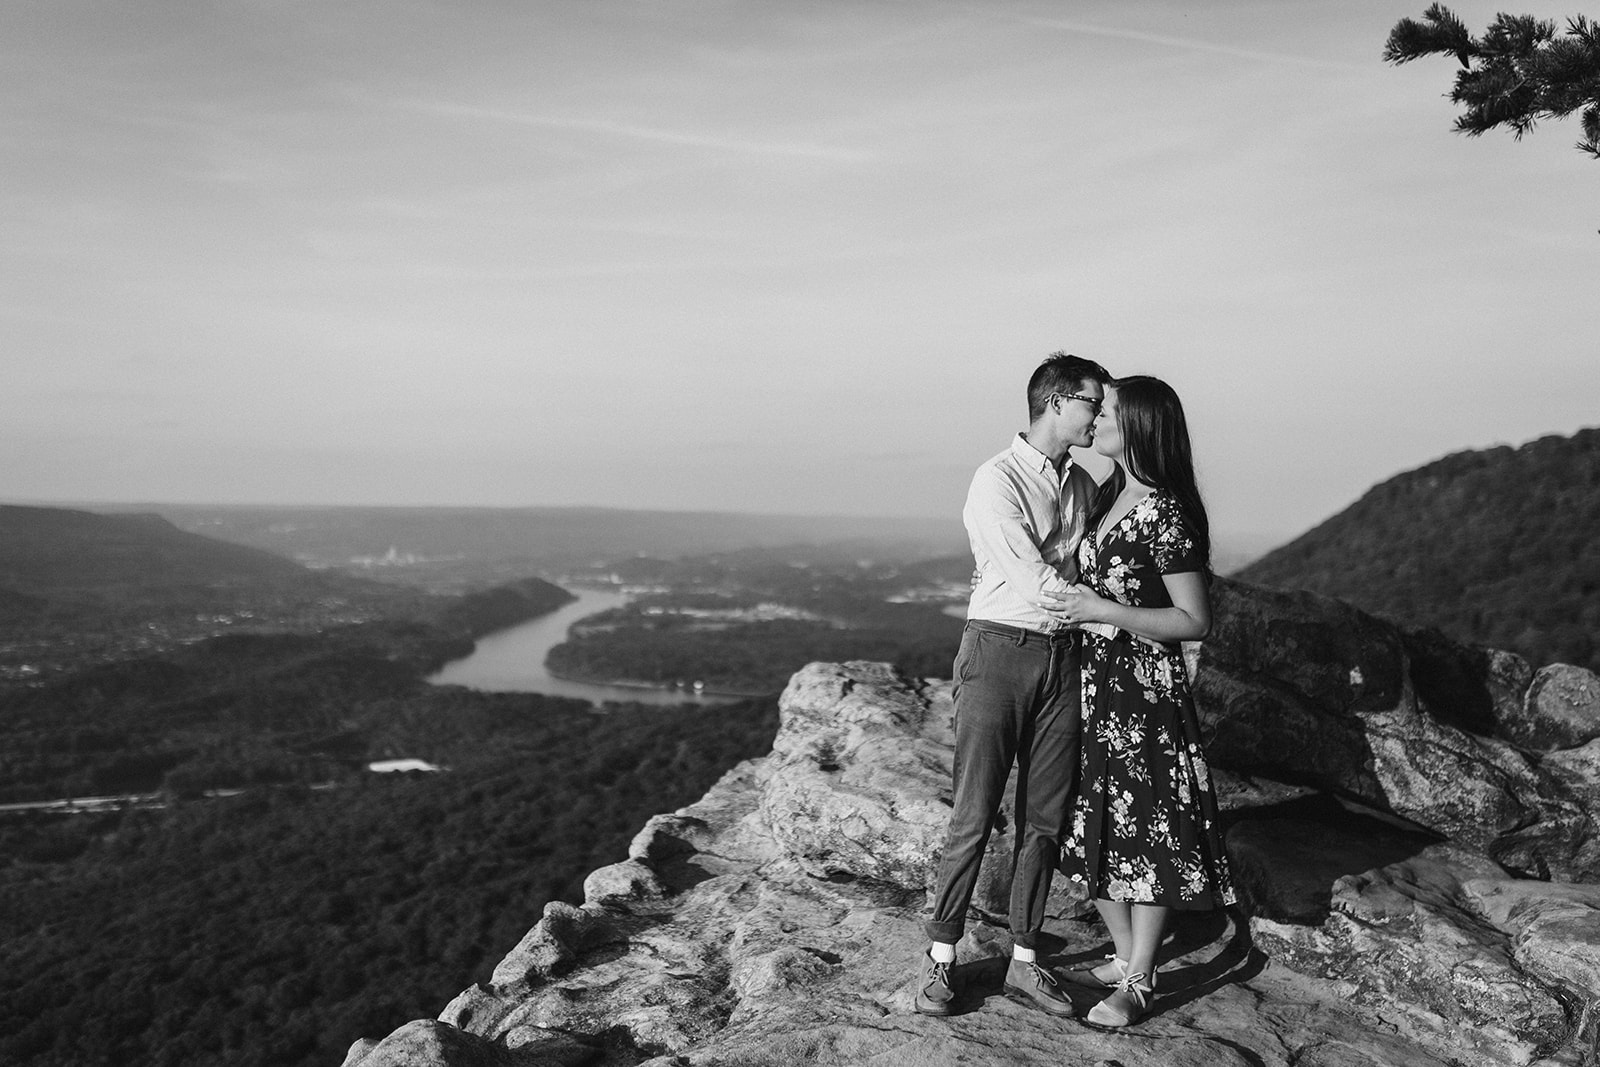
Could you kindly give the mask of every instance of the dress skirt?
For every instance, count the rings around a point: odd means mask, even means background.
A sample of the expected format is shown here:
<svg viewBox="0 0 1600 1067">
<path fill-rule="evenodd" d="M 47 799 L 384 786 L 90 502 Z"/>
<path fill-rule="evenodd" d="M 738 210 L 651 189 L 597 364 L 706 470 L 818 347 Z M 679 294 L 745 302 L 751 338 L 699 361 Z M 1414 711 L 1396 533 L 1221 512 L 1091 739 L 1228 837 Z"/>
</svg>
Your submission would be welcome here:
<svg viewBox="0 0 1600 1067">
<path fill-rule="evenodd" d="M 1178 643 L 1158 644 L 1116 629 L 1110 635 L 1084 634 L 1080 779 L 1062 852 L 1062 868 L 1068 877 L 1086 885 L 1094 899 L 1151 904 L 1195 911 L 1234 904 L 1235 896 L 1218 819 L 1218 810 L 1185 664 Z M 1079 553 L 1080 578 L 1101 596 L 1141 609 L 1172 607 L 1163 576 L 1205 570 L 1202 544 L 1171 494 L 1156 489 L 1111 527 L 1083 540 Z"/>
</svg>

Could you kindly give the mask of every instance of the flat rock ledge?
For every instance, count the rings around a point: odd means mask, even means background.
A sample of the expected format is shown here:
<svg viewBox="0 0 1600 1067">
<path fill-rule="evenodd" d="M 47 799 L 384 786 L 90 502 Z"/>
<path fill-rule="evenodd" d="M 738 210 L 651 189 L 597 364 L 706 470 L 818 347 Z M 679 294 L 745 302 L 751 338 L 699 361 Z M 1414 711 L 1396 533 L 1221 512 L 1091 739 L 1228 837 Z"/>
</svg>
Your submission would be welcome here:
<svg viewBox="0 0 1600 1067">
<path fill-rule="evenodd" d="M 1184 916 L 1163 950 L 1157 1008 L 1137 1027 L 1117 1033 L 1050 1016 L 1007 998 L 1000 987 L 1010 945 L 1003 918 L 1012 812 L 1002 811 L 955 972 L 961 997 L 951 1018 L 920 1016 L 911 1003 L 929 883 L 948 811 L 952 705 L 948 683 L 907 680 L 882 663 L 810 664 L 786 688 L 773 754 L 738 765 L 695 805 L 652 819 L 634 839 L 627 859 L 589 875 L 582 907 L 554 902 L 484 985 L 465 990 L 434 1020 L 413 1021 L 381 1041 L 357 1041 L 343 1067 L 772 1067 L 801 1063 L 901 1067 L 1082 1064 L 1097 1067 L 1499 1067 L 1506 1064 L 1585 1066 L 1600 1035 L 1600 1011 L 1589 1012 L 1600 985 L 1600 884 L 1518 879 L 1488 854 L 1502 833 L 1460 841 L 1369 802 L 1374 789 L 1333 790 L 1219 769 L 1230 852 L 1248 903 L 1229 912 Z M 1071 883 L 1058 878 L 1043 956 L 1049 966 L 1072 967 L 1109 952 L 1105 931 Z M 1587 743 L 1560 767 L 1571 789 L 1593 787 L 1596 755 Z M 1364 714 L 1390 713 L 1406 700 L 1391 693 Z M 1098 994 L 1073 990 L 1081 1016 Z M 1517 759 L 1491 743 L 1490 763 Z M 1405 794 L 1407 809 L 1426 809 L 1413 790 Z"/>
</svg>

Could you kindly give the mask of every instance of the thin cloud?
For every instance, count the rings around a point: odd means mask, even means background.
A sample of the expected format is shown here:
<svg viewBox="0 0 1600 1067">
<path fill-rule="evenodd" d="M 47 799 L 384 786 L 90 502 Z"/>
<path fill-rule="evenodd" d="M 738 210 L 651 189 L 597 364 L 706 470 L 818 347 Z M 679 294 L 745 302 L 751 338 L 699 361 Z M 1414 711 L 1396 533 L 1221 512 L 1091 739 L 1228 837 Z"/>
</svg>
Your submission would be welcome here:
<svg viewBox="0 0 1600 1067">
<path fill-rule="evenodd" d="M 598 134 L 606 136 L 688 147 L 705 148 L 742 154 L 857 162 L 874 158 L 872 153 L 819 144 L 761 141 L 723 137 L 592 119 L 543 115 L 474 106 L 424 103 L 416 105 L 419 109 L 435 114 L 517 124 L 521 125 Z"/>
<path fill-rule="evenodd" d="M 985 8 L 970 9 L 987 15 L 998 14 L 1005 18 L 1035 26 L 1067 32 L 1129 40 L 1192 51 L 1225 55 L 1267 63 L 1309 66 L 1347 71 L 1367 69 L 1371 65 L 1318 58 L 1308 56 L 1243 48 L 1190 38 L 1144 32 L 1075 21 L 998 12 Z"/>
</svg>

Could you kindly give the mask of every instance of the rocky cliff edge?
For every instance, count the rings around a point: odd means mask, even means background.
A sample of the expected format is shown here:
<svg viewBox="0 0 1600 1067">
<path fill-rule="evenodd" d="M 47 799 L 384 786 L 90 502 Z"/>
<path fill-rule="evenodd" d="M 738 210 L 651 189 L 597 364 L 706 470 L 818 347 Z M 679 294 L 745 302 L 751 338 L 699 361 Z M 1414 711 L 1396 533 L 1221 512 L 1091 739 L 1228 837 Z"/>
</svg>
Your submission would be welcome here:
<svg viewBox="0 0 1600 1067">
<path fill-rule="evenodd" d="M 1001 811 L 955 974 L 963 995 L 953 1018 L 921 1017 L 910 1008 L 925 902 L 948 811 L 953 712 L 949 683 L 906 679 L 881 663 L 810 664 L 788 684 L 772 754 L 735 767 L 698 804 L 653 818 L 634 839 L 627 859 L 589 875 L 582 907 L 555 902 L 483 985 L 465 990 L 438 1016 L 353 1045 L 344 1067 L 691 1067 L 760 1067 L 793 1064 L 1082 1064 L 1100 1067 L 1340 1067 L 1533 1064 L 1584 1067 L 1600 1059 L 1600 678 L 1562 664 L 1535 671 L 1514 655 L 1457 645 L 1430 631 L 1406 631 L 1327 598 L 1217 581 L 1215 633 L 1188 653 L 1244 904 L 1230 912 L 1183 916 L 1161 953 L 1161 994 L 1152 1015 L 1131 1031 L 1107 1032 L 1044 1014 L 1002 996 L 1012 812 Z M 1047 925 L 1045 963 L 1070 967 L 1109 952 L 1105 931 L 1072 885 L 1058 878 Z"/>
</svg>

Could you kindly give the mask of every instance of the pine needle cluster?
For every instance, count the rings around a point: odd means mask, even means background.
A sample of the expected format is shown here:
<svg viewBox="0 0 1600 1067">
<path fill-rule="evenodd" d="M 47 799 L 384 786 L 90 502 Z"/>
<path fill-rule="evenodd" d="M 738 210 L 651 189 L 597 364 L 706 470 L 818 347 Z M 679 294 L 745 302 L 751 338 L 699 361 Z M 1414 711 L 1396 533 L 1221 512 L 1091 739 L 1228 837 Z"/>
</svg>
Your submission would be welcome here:
<svg viewBox="0 0 1600 1067">
<path fill-rule="evenodd" d="M 1580 14 L 1569 19 L 1565 34 L 1559 35 L 1554 21 L 1499 13 L 1481 37 L 1475 37 L 1455 14 L 1437 2 L 1426 9 L 1421 20 L 1402 19 L 1391 31 L 1382 53 L 1385 61 L 1398 64 L 1431 55 L 1453 55 L 1461 65 L 1449 98 L 1464 108 L 1454 124 L 1455 131 L 1476 136 L 1501 125 L 1509 127 L 1518 140 L 1544 118 L 1562 118 L 1579 111 L 1583 135 L 1574 147 L 1600 160 L 1600 24 Z"/>
</svg>

